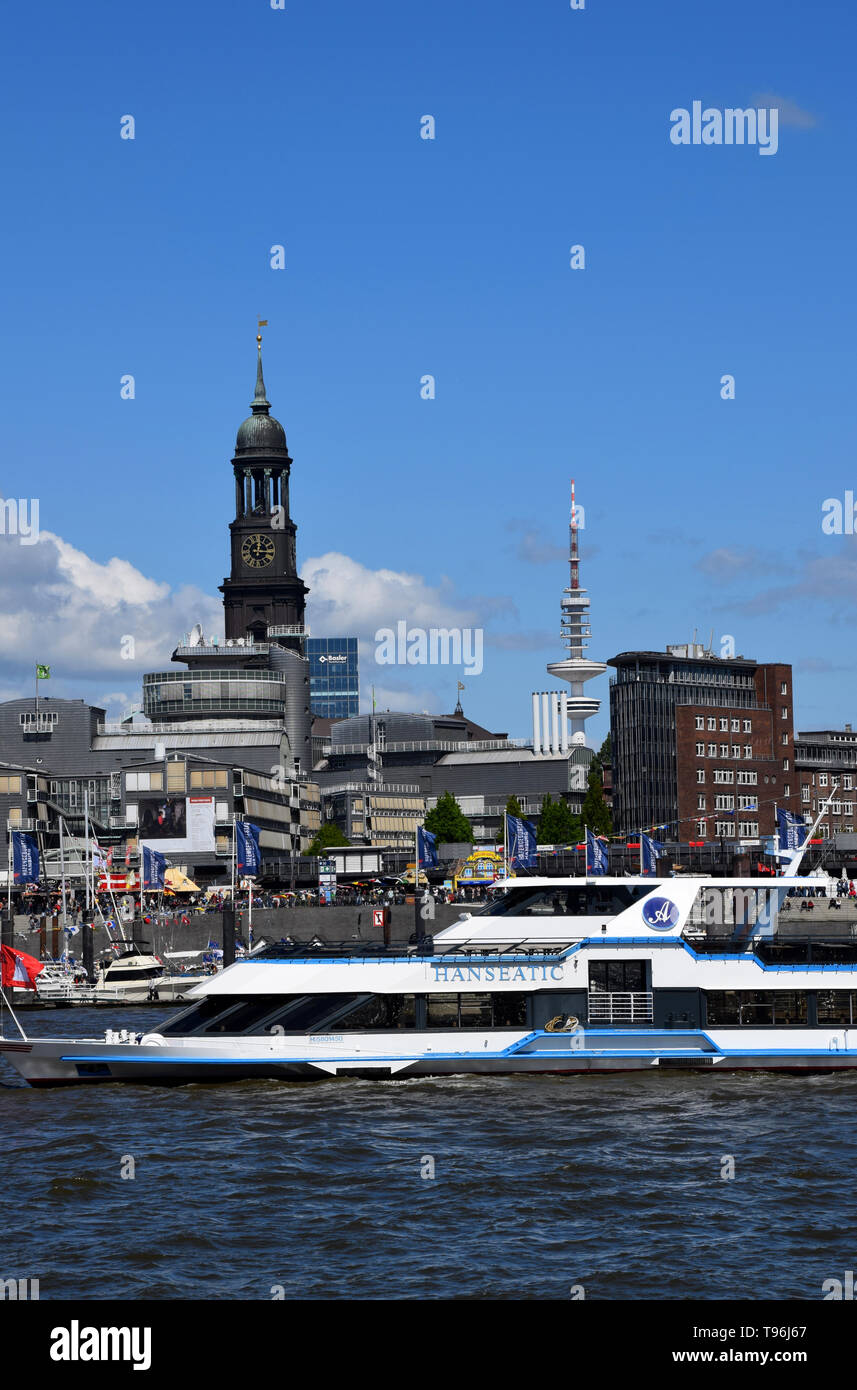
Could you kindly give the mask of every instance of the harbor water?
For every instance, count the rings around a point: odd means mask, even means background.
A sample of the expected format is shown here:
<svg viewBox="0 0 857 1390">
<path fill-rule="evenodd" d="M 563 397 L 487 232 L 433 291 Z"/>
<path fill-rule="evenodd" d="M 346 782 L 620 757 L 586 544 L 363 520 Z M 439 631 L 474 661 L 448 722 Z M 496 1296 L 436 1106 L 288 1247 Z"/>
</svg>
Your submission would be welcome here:
<svg viewBox="0 0 857 1390">
<path fill-rule="evenodd" d="M 767 1299 L 821 1300 L 823 1282 L 854 1269 L 857 1258 L 857 1073 L 830 1076 L 666 1074 L 385 1081 L 340 1080 L 298 1085 L 265 1081 L 169 1088 L 117 1085 L 32 1090 L 3 1062 L 0 1071 L 6 1201 L 16 1220 L 6 1222 L 1 1277 L 38 1280 L 40 1299 L 570 1299 Z M 27 1012 L 23 1024 L 32 1036 L 102 1037 L 105 1027 L 153 1031 L 174 1009 L 104 1008 Z"/>
</svg>

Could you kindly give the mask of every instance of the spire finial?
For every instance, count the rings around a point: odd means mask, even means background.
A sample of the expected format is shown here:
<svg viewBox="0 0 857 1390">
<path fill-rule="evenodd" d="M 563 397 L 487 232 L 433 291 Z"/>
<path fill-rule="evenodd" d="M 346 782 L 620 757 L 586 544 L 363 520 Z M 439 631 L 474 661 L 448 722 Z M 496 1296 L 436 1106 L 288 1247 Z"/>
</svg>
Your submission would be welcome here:
<svg viewBox="0 0 857 1390">
<path fill-rule="evenodd" d="M 262 336 L 259 331 L 256 336 L 257 346 L 257 370 L 255 395 L 250 407 L 254 414 L 269 413 L 270 405 L 266 397 L 265 386 L 263 376 L 261 349 L 262 341 Z M 258 320 L 258 327 L 266 326 L 268 321 Z"/>
</svg>

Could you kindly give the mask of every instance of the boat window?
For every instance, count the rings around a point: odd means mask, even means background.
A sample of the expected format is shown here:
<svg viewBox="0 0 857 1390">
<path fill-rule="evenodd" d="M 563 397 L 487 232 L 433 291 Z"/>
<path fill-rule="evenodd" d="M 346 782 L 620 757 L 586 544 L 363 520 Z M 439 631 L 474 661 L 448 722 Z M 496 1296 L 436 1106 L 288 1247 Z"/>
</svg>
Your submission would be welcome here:
<svg viewBox="0 0 857 1390">
<path fill-rule="evenodd" d="M 613 992 L 632 992 L 645 990 L 646 962 L 641 960 L 615 961 L 589 961 L 589 989 Z"/>
<path fill-rule="evenodd" d="M 431 1029 L 483 1028 L 519 1028 L 527 1026 L 527 994 L 518 992 L 491 994 L 431 994 L 426 997 L 427 1027 Z"/>
<path fill-rule="evenodd" d="M 506 915 L 551 917 L 560 916 L 614 916 L 652 893 L 659 885 L 581 885 L 572 883 L 531 888 L 521 887 L 508 890 L 481 912 L 473 915 L 502 916 Z"/>
<path fill-rule="evenodd" d="M 465 1028 L 490 1028 L 492 1024 L 492 1002 L 490 994 L 477 994 L 462 994 L 460 998 L 460 1027 Z"/>
<path fill-rule="evenodd" d="M 415 995 L 376 995 L 361 1001 L 337 1019 L 337 1028 L 352 1031 L 362 1031 L 396 1029 L 413 1029 L 416 1023 L 415 1014 Z"/>
<path fill-rule="evenodd" d="M 194 1032 L 219 1014 L 231 1009 L 237 1004 L 243 1001 L 232 996 L 210 995 L 182 1010 L 161 1027 L 159 1031 L 163 1034 L 184 1035 Z"/>
<path fill-rule="evenodd" d="M 778 1025 L 805 1024 L 807 1016 L 807 998 L 804 991 L 708 991 L 706 995 L 707 1007 L 707 1026 L 737 1026 L 752 1027 Z"/>
<path fill-rule="evenodd" d="M 457 1028 L 459 1024 L 459 1010 L 458 1006 L 459 996 L 455 994 L 432 994 L 427 997 L 427 1028 Z"/>
<path fill-rule="evenodd" d="M 857 1018 L 857 995 L 850 991 L 820 991 L 817 996 L 817 1018 L 819 1024 L 842 1024 L 851 1025 Z"/>
</svg>

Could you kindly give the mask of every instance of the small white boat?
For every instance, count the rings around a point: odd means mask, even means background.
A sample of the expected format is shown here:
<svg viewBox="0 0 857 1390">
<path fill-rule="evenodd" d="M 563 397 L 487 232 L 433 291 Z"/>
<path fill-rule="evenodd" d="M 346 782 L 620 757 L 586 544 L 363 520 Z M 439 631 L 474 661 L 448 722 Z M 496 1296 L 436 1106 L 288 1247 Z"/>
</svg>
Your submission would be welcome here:
<svg viewBox="0 0 857 1390">
<path fill-rule="evenodd" d="M 209 977 L 201 971 L 190 973 L 169 970 L 160 957 L 152 953 L 147 942 L 123 943 L 119 953 L 103 958 L 99 965 L 94 990 L 95 1002 L 135 1004 L 182 1002 L 195 986 L 202 983 Z"/>
</svg>

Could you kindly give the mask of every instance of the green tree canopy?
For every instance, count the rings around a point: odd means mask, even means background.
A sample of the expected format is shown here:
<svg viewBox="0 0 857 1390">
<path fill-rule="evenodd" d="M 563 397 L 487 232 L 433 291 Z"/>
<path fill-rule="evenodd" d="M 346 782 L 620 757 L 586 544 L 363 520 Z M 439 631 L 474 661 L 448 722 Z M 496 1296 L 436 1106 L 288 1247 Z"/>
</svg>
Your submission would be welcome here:
<svg viewBox="0 0 857 1390">
<path fill-rule="evenodd" d="M 334 822 L 326 822 L 321 828 L 311 843 L 308 850 L 308 855 L 318 855 L 328 848 L 339 847 L 350 847 L 350 842 Z"/>
<path fill-rule="evenodd" d="M 473 835 L 471 825 L 462 812 L 456 799 L 451 792 L 445 791 L 439 798 L 436 806 L 426 815 L 424 828 L 436 836 L 437 844 L 448 843 L 473 843 Z"/>
<path fill-rule="evenodd" d="M 612 817 L 604 797 L 600 763 L 595 758 L 590 768 L 587 793 L 582 807 L 581 818 L 584 825 L 595 834 L 610 834 L 612 830 Z"/>
<path fill-rule="evenodd" d="M 507 801 L 504 814 L 518 818 L 522 818 L 523 812 L 519 802 L 516 796 L 511 795 Z"/>
<path fill-rule="evenodd" d="M 580 820 L 571 811 L 567 802 L 560 797 L 554 802 L 550 794 L 546 794 L 543 801 L 538 826 L 538 842 L 545 844 L 575 844 L 579 842 L 582 832 Z"/>
</svg>

